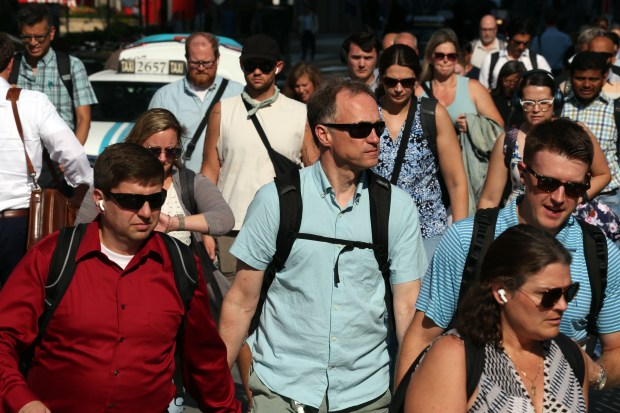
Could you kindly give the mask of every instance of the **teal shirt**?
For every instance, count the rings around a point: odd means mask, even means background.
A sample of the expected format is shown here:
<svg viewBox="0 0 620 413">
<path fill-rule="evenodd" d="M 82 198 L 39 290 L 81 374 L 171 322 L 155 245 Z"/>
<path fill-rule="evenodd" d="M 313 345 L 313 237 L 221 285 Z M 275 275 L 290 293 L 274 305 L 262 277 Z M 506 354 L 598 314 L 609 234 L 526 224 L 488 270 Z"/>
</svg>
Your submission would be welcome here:
<svg viewBox="0 0 620 413">
<path fill-rule="evenodd" d="M 268 294 L 257 331 L 250 338 L 255 372 L 266 386 L 281 395 L 318 409 L 326 393 L 330 403 L 330 410 L 340 410 L 372 400 L 385 393 L 389 384 L 389 359 L 386 342 L 384 283 L 372 250 L 358 249 L 342 252 L 339 261 L 339 284 L 334 283 L 334 266 L 343 246 L 320 242 L 298 239 L 294 244 L 285 268 L 277 274 Z M 346 207 L 340 208 L 336 201 L 334 192 L 318 161 L 317 163 L 301 171 L 303 214 L 300 231 L 328 237 L 372 242 L 367 174 L 362 174 L 355 194 Z M 411 196 L 393 185 L 388 235 L 391 280 L 392 284 L 414 281 L 424 274 L 427 262 L 421 239 L 418 214 Z M 275 184 L 270 183 L 260 189 L 251 204 L 240 232 L 231 250 L 232 254 L 250 266 L 260 270 L 266 269 L 274 253 L 279 221 L 279 204 Z"/>
</svg>

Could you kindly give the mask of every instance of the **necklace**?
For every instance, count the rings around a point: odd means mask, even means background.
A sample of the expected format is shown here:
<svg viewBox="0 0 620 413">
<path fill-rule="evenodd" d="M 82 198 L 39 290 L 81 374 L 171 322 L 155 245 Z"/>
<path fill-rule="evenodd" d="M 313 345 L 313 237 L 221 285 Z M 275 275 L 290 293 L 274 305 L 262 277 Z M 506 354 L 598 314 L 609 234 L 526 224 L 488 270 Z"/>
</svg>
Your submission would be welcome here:
<svg viewBox="0 0 620 413">
<path fill-rule="evenodd" d="M 517 370 L 520 371 L 524 378 L 530 381 L 530 391 L 533 398 L 536 394 L 536 387 L 535 382 L 540 372 L 544 358 L 544 357 L 540 360 L 537 368 L 536 373 L 533 378 L 530 378 L 527 374 L 525 370 L 519 368 L 510 355 L 505 349 L 504 352 L 507 356 L 512 362 Z"/>
</svg>

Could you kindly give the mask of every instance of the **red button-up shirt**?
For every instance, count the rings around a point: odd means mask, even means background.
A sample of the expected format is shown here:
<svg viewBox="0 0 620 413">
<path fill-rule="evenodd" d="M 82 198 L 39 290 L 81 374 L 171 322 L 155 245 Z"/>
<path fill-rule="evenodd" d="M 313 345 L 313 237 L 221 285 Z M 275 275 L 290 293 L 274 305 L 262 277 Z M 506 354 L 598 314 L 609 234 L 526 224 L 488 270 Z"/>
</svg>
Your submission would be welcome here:
<svg viewBox="0 0 620 413">
<path fill-rule="evenodd" d="M 77 267 L 73 280 L 49 323 L 41 344 L 37 349 L 26 381 L 18 370 L 18 355 L 34 341 L 38 333 L 37 322 L 44 308 L 44 290 L 57 235 L 49 236 L 29 252 L 16 268 L 0 293 L 0 390 L 5 408 L 15 412 L 32 400 L 40 400 L 53 412 L 163 412 L 175 394 L 175 388 L 172 382 L 176 337 L 184 312 L 183 304 L 176 287 L 170 259 L 165 246 L 159 236 L 151 236 L 124 271 L 101 252 L 97 221 L 89 225 L 76 255 Z M 184 385 L 202 410 L 212 412 L 240 412 L 240 403 L 234 399 L 234 386 L 226 358 L 226 348 L 219 336 L 210 311 L 205 283 L 202 274 L 186 315 L 182 341 Z"/>
</svg>

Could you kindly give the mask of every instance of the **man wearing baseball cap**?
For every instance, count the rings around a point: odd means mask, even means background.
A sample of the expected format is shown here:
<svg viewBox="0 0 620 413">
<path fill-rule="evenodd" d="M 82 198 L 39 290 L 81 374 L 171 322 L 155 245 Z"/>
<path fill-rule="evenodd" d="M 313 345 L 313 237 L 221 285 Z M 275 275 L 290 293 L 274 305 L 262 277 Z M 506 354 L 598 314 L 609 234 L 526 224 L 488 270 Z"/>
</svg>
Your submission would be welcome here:
<svg viewBox="0 0 620 413">
<path fill-rule="evenodd" d="M 315 162 L 318 157 L 318 149 L 315 145 L 306 118 L 306 106 L 281 94 L 275 83 L 276 77 L 282 71 L 284 66 L 279 47 L 274 39 L 264 34 L 258 34 L 247 38 L 239 60 L 245 75 L 246 84 L 242 95 L 223 99 L 214 106 L 207 127 L 201 173 L 217 184 L 224 198 L 232 209 L 235 216 L 235 226 L 229 236 L 218 238 L 221 270 L 228 275 L 235 274 L 236 260 L 228 251 L 242 224 L 248 207 L 258 189 L 274 179 L 275 170 L 267 150 L 252 119 L 255 115 L 272 149 L 295 163 L 307 166 Z"/>
</svg>

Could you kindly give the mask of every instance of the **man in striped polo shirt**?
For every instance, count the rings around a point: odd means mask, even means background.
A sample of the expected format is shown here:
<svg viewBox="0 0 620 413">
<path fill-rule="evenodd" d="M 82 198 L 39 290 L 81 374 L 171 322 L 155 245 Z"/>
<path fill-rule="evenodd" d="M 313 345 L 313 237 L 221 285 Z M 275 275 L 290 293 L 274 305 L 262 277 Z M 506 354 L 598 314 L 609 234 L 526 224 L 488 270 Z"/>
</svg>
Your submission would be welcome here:
<svg viewBox="0 0 620 413">
<path fill-rule="evenodd" d="M 556 237 L 572 254 L 571 274 L 573 281 L 580 282 L 581 287 L 575 300 L 569 303 L 561 322 L 560 331 L 578 341 L 586 338 L 587 317 L 591 301 L 591 290 L 584 252 L 582 228 L 571 214 L 589 186 L 589 170 L 593 156 L 592 142 L 582 128 L 570 120 L 562 118 L 539 125 L 528 133 L 524 150 L 524 161 L 520 163 L 521 180 L 526 193 L 499 211 L 495 231 L 495 238 L 508 228 L 521 223 L 528 224 L 544 230 Z M 416 313 L 402 343 L 396 376 L 397 384 L 417 356 L 433 339 L 445 331 L 455 314 L 461 284 L 461 280 L 473 233 L 473 217 L 455 223 L 444 234 L 422 283 L 421 290 L 416 303 Z M 588 363 L 588 377 L 590 385 L 599 389 L 607 383 L 607 387 L 616 386 L 620 380 L 620 252 L 613 242 L 607 239 L 608 257 L 608 275 L 605 299 L 598 317 L 598 331 L 602 347 L 602 357 L 596 362 Z"/>
</svg>

